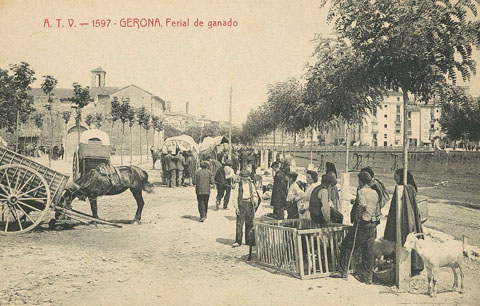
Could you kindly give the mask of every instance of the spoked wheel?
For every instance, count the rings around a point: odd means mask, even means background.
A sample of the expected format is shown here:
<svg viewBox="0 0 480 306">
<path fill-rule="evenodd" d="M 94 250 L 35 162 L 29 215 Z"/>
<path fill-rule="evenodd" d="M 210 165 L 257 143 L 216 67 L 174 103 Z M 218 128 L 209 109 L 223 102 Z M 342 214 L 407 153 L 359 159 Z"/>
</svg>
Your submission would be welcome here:
<svg viewBox="0 0 480 306">
<path fill-rule="evenodd" d="M 73 167 L 72 171 L 72 175 L 74 180 L 78 179 L 79 175 L 78 173 L 79 171 L 79 162 L 77 152 L 75 152 L 73 156 L 73 163 L 72 167 Z"/>
<path fill-rule="evenodd" d="M 13 234 L 27 232 L 33 229 L 42 221 L 45 214 L 51 203 L 51 196 L 49 186 L 47 182 L 39 172 L 26 166 L 18 164 L 9 164 L 0 166 L 0 234 Z"/>
</svg>

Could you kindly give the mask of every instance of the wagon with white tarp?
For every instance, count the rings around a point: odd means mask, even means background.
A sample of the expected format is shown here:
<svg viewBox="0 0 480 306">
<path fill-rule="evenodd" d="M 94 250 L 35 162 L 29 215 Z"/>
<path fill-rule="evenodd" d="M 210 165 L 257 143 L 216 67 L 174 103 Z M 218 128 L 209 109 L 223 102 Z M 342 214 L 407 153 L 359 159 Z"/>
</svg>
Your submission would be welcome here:
<svg viewBox="0 0 480 306">
<path fill-rule="evenodd" d="M 100 164 L 110 164 L 111 148 L 109 135 L 105 132 L 97 129 L 91 129 L 83 132 L 80 136 L 80 141 L 77 150 L 74 154 L 73 159 L 73 179 L 76 179 L 86 173 L 91 169 L 95 168 Z"/>
</svg>

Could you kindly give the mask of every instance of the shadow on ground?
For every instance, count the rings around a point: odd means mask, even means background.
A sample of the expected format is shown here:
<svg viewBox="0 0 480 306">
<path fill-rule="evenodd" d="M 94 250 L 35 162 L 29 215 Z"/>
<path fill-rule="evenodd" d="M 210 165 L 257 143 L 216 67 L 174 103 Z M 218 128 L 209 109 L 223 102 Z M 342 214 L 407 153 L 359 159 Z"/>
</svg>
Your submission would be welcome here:
<svg viewBox="0 0 480 306">
<path fill-rule="evenodd" d="M 198 216 L 186 215 L 181 216 L 182 219 L 188 219 L 193 221 L 197 221 L 197 223 L 200 219 L 200 217 Z"/>
</svg>

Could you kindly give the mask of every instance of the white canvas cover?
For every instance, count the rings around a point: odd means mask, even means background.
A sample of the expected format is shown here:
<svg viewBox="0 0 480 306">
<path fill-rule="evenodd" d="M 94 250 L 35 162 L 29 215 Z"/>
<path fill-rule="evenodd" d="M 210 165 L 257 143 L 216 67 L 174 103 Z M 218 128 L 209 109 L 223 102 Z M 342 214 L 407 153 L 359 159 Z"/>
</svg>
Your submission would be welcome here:
<svg viewBox="0 0 480 306">
<path fill-rule="evenodd" d="M 177 147 L 178 147 L 183 151 L 190 151 L 194 154 L 197 155 L 199 151 L 197 143 L 194 140 L 191 136 L 187 135 L 181 135 L 179 136 L 171 137 L 165 140 L 163 145 L 162 148 L 162 152 L 166 154 L 168 150 L 175 152 Z"/>
<path fill-rule="evenodd" d="M 205 137 L 202 142 L 199 146 L 200 148 L 200 152 L 209 154 L 207 153 L 211 152 L 216 146 L 223 144 L 228 144 L 228 139 L 224 136 L 218 136 L 213 138 L 211 137 Z"/>
<path fill-rule="evenodd" d="M 80 143 L 86 144 L 91 143 L 99 143 L 103 145 L 110 145 L 110 141 L 109 136 L 106 132 L 96 129 L 90 129 L 81 133 L 80 138 Z"/>
</svg>

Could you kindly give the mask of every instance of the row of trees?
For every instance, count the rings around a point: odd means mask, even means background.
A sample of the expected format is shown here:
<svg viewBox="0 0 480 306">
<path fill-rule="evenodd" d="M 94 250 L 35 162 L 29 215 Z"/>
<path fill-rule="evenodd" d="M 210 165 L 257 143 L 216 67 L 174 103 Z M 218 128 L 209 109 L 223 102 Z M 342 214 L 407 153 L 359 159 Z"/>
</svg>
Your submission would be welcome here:
<svg viewBox="0 0 480 306">
<path fill-rule="evenodd" d="M 140 141 L 140 152 L 142 152 L 142 128 L 145 132 L 146 148 L 149 149 L 148 131 L 152 128 L 154 132 L 153 141 L 155 141 L 155 132 L 157 132 L 157 139 L 160 135 L 160 132 L 164 130 L 163 122 L 160 117 L 149 113 L 144 106 L 136 108 L 130 105 L 130 99 L 126 98 L 121 101 L 115 96 L 111 102 L 111 106 L 112 134 L 113 132 L 114 123 L 118 120 L 122 123 L 122 133 L 121 148 L 120 152 L 121 156 L 121 162 L 123 165 L 123 151 L 125 130 L 125 126 L 127 123 L 130 130 L 130 164 L 132 164 L 133 138 L 132 128 L 136 123 L 140 129 L 140 133 L 139 137 Z M 140 162 L 142 162 L 142 153 L 140 153 Z M 148 160 L 148 153 L 147 158 Z"/>
<path fill-rule="evenodd" d="M 403 93 L 405 119 L 410 96 L 415 96 L 420 102 L 427 102 L 436 97 L 441 98 L 443 108 L 442 127 L 449 136 L 455 139 L 466 136 L 476 139 L 478 128 L 478 102 L 466 97 L 464 92 L 455 85 L 458 72 L 465 81 L 475 72 L 475 63 L 472 57 L 473 49 L 478 47 L 480 40 L 480 21 L 468 21 L 469 14 L 476 16 L 478 5 L 473 1 L 459 1 L 455 3 L 448 1 L 384 0 L 374 1 L 324 0 L 323 6 L 329 3 L 329 20 L 334 29 L 334 35 L 327 38 L 316 36 L 315 63 L 308 66 L 305 76 L 306 82 L 302 85 L 296 78 L 268 86 L 268 99 L 257 109 L 251 111 L 243 128 L 244 137 L 249 143 L 277 129 L 293 134 L 314 129 L 323 130 L 342 124 L 350 125 L 361 123 L 365 115 L 378 106 L 388 89 Z M 405 125 L 404 140 L 408 144 L 407 133 Z M 465 123 L 459 125 L 459 119 Z"/>
</svg>

